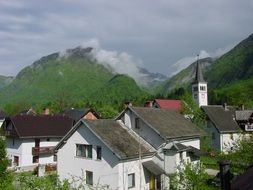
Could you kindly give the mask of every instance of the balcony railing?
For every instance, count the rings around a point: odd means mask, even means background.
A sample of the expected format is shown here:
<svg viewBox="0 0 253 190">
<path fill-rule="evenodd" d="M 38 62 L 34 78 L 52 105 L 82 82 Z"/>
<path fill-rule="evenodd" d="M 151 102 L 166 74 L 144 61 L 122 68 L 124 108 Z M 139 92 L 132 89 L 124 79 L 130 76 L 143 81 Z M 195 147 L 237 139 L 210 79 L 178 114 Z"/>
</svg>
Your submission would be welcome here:
<svg viewBox="0 0 253 190">
<path fill-rule="evenodd" d="M 35 155 L 49 154 L 53 154 L 54 152 L 54 150 L 55 146 L 50 146 L 46 147 L 33 147 L 32 150 L 32 154 Z"/>
</svg>

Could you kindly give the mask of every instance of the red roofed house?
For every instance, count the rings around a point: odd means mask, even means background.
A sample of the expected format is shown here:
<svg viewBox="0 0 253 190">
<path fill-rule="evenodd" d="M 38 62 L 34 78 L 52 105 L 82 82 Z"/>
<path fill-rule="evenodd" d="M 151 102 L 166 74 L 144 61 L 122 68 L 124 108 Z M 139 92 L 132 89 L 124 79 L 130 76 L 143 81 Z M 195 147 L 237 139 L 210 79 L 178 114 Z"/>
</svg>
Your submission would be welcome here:
<svg viewBox="0 0 253 190">
<path fill-rule="evenodd" d="M 55 163 L 56 159 L 54 152 L 54 148 L 64 135 L 72 128 L 73 124 L 73 119 L 69 118 L 65 116 L 35 115 L 17 115 L 12 117 L 6 118 L 3 125 L 3 129 L 5 133 L 6 139 L 6 148 L 8 157 L 11 162 L 11 166 L 16 166 L 20 167 L 29 166 L 33 166 L 39 164 Z"/>
<path fill-rule="evenodd" d="M 162 99 L 156 99 L 152 102 L 152 106 L 149 107 L 153 107 L 158 108 L 169 109 L 175 111 L 180 112 L 182 107 L 182 104 L 180 100 L 176 100 Z"/>
</svg>

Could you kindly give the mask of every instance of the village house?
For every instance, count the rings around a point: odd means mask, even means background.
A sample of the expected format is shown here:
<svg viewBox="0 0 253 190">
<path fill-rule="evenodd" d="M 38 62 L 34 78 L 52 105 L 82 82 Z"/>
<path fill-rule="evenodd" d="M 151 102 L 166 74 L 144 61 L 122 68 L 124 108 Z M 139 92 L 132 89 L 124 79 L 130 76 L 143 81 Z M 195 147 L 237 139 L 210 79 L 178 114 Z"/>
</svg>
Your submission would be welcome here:
<svg viewBox="0 0 253 190">
<path fill-rule="evenodd" d="M 3 129 L 6 137 L 6 144 L 7 156 L 10 161 L 10 167 L 17 167 L 21 169 L 28 166 L 33 166 L 38 164 L 55 163 L 56 161 L 56 156 L 54 153 L 54 149 L 56 145 L 65 134 L 72 128 L 73 124 L 73 120 L 67 117 L 63 116 L 37 115 L 22 115 L 18 114 L 18 115 L 6 118 L 3 125 Z"/>
<path fill-rule="evenodd" d="M 114 120 L 107 120 L 101 119 L 90 121 L 80 120 L 59 143 L 56 148 L 58 159 L 57 166 L 58 174 L 61 180 L 67 179 L 70 181 L 75 177 L 82 177 L 86 183 L 92 186 L 100 185 L 108 187 L 112 189 L 167 189 L 169 185 L 169 175 L 175 173 L 178 166 L 184 162 L 197 162 L 199 154 L 199 137 L 204 133 L 188 120 L 178 113 L 170 110 L 153 108 L 138 108 L 129 106 Z"/>
<path fill-rule="evenodd" d="M 244 106 L 242 106 L 241 110 L 236 110 L 235 113 L 235 118 L 237 122 L 241 129 L 247 132 L 249 132 L 253 131 L 253 110 L 244 110 Z"/>
<path fill-rule="evenodd" d="M 145 107 L 150 107 L 166 109 L 174 110 L 175 111 L 180 112 L 182 108 L 182 104 L 181 100 L 164 99 L 155 99 L 152 101 L 147 101 L 145 105 Z"/>
<path fill-rule="evenodd" d="M 90 120 L 98 119 L 100 118 L 99 114 L 92 109 L 93 108 L 87 108 L 81 109 L 69 108 L 71 109 L 66 109 L 60 112 L 58 115 L 61 115 L 66 116 L 74 120 L 74 124 L 75 123 L 81 119 Z"/>
<path fill-rule="evenodd" d="M 220 105 L 216 105 L 202 106 L 202 109 L 206 115 L 206 126 L 207 134 L 209 134 L 209 137 L 211 141 L 211 145 L 215 150 L 225 152 L 233 151 L 237 141 L 241 137 L 242 133 L 242 129 L 241 129 L 236 121 L 235 117 L 235 113 L 236 111 L 234 107 L 230 106 L 227 106 L 226 104 L 222 106 Z"/>
</svg>

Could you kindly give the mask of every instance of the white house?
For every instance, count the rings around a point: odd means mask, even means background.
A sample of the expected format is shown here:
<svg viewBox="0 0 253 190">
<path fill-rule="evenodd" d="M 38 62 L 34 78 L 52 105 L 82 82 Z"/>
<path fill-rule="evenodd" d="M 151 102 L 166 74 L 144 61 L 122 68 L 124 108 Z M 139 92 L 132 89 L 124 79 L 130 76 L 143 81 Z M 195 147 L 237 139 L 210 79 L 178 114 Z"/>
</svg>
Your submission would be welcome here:
<svg viewBox="0 0 253 190">
<path fill-rule="evenodd" d="M 210 136 L 211 142 L 211 146 L 218 151 L 226 152 L 233 151 L 234 148 L 237 142 L 242 135 L 243 130 L 241 129 L 236 121 L 235 115 L 235 111 L 236 111 L 234 107 L 225 105 L 211 105 L 207 106 L 202 106 L 202 110 L 205 112 L 206 116 L 206 120 L 207 126 L 206 128 L 207 132 Z"/>
<path fill-rule="evenodd" d="M 59 176 L 61 180 L 67 179 L 72 182 L 73 178 L 83 177 L 86 183 L 96 187 L 97 183 L 101 186 L 106 186 L 112 189 L 167 189 L 169 185 L 169 175 L 175 172 L 178 165 L 184 161 L 189 162 L 198 160 L 199 146 L 199 138 L 202 133 L 199 129 L 177 112 L 154 108 L 142 108 L 128 107 L 114 120 L 102 120 L 88 121 L 80 120 L 75 126 L 60 142 L 56 147 L 58 159 L 57 168 Z"/>
<path fill-rule="evenodd" d="M 54 153 L 54 149 L 57 144 L 64 135 L 72 128 L 73 124 L 73 120 L 67 117 L 59 116 L 42 115 L 38 116 L 32 115 L 17 115 L 6 119 L 3 125 L 3 129 L 6 137 L 6 144 L 7 156 L 10 161 L 10 166 L 16 166 L 22 169 L 22 167 L 37 165 L 38 163 L 42 164 L 51 163 L 55 163 L 56 157 Z"/>
</svg>

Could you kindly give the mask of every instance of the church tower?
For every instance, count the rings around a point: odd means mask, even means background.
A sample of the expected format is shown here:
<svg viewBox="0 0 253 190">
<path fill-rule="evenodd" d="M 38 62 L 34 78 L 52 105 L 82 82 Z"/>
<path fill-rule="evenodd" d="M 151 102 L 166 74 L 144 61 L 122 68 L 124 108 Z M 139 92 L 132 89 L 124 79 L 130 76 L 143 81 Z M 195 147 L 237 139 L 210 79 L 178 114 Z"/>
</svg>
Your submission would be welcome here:
<svg viewBox="0 0 253 190">
<path fill-rule="evenodd" d="M 198 57 L 196 65 L 196 70 L 195 79 L 193 83 L 192 84 L 192 94 L 193 98 L 195 101 L 199 106 L 199 107 L 203 106 L 207 106 L 208 105 L 207 82 L 204 80 L 202 72 L 200 63 L 199 62 L 199 54 Z"/>
</svg>

